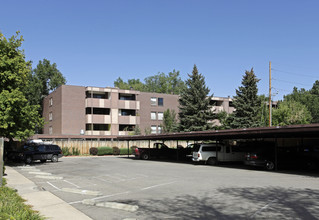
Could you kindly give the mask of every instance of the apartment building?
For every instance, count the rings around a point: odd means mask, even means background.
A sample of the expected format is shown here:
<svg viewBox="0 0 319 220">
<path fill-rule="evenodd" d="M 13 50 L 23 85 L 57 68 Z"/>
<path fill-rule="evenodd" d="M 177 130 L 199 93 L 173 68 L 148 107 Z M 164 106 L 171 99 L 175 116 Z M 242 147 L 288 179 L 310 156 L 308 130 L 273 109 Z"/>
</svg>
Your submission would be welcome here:
<svg viewBox="0 0 319 220">
<path fill-rule="evenodd" d="M 141 120 L 140 127 L 142 134 L 148 133 L 155 134 L 161 133 L 163 121 L 164 113 L 167 109 L 174 110 L 177 114 L 179 110 L 178 107 L 178 102 L 179 96 L 177 95 L 157 93 L 153 93 L 141 92 L 138 99 L 141 105 L 140 114 L 140 122 Z"/>
<path fill-rule="evenodd" d="M 120 135 L 129 135 L 138 125 L 142 134 L 146 134 L 150 133 L 154 134 L 161 133 L 161 126 L 163 122 L 164 113 L 167 109 L 174 110 L 178 115 L 178 99 L 179 95 L 141 92 L 133 90 L 122 90 L 117 88 L 107 87 L 90 87 L 66 85 L 62 85 L 45 98 L 43 104 L 43 114 L 45 121 L 43 132 L 44 136 L 59 138 L 65 137 L 80 138 L 90 138 L 108 139 L 115 138 Z M 218 112 L 225 111 L 231 114 L 234 110 L 231 98 L 212 97 L 211 104 L 214 104 L 213 111 Z"/>
<path fill-rule="evenodd" d="M 140 124 L 140 118 L 138 114 L 140 107 L 140 103 L 137 99 L 137 97 L 140 93 L 139 91 L 125 90 L 121 90 L 117 88 L 104 88 L 62 85 L 44 99 L 43 106 L 43 114 L 45 121 L 43 133 L 51 135 L 80 135 L 111 136 L 126 135 L 130 131 L 134 129 L 136 125 Z"/>
</svg>

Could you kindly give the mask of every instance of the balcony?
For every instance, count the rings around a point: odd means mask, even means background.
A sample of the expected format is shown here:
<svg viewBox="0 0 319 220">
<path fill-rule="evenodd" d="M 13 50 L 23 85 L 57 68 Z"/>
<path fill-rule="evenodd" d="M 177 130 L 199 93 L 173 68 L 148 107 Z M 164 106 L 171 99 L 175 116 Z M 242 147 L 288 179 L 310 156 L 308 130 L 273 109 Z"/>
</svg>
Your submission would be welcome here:
<svg viewBox="0 0 319 220">
<path fill-rule="evenodd" d="M 91 98 L 87 98 L 86 101 L 86 107 L 94 107 L 105 108 L 109 108 L 111 105 L 111 100 L 109 99 L 103 99 Z"/>
<path fill-rule="evenodd" d="M 85 131 L 85 135 L 111 135 L 111 131 Z"/>
<path fill-rule="evenodd" d="M 135 109 L 139 110 L 140 108 L 140 103 L 139 101 L 129 100 L 119 100 L 118 103 L 118 108 L 121 109 Z"/>
<path fill-rule="evenodd" d="M 131 125 L 136 124 L 140 124 L 140 117 L 138 116 L 119 116 L 118 119 L 118 123 L 121 124 L 129 124 Z"/>
<path fill-rule="evenodd" d="M 111 124 L 111 116 L 109 115 L 95 115 L 90 114 L 86 115 L 86 123 L 106 124 Z"/>
</svg>

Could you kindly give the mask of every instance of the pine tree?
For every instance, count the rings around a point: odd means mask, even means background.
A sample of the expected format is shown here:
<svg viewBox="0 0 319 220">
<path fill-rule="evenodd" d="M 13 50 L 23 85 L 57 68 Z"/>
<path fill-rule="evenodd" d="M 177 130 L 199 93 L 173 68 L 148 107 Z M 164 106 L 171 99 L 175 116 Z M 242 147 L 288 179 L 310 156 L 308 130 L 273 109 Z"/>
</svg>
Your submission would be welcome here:
<svg viewBox="0 0 319 220">
<path fill-rule="evenodd" d="M 260 126 L 259 112 L 261 104 L 261 99 L 257 96 L 258 91 L 257 84 L 260 80 L 256 78 L 253 68 L 249 71 L 246 71 L 242 81 L 242 85 L 236 91 L 236 95 L 233 102 L 234 106 L 236 110 L 234 113 L 234 117 L 231 126 L 233 128 L 245 128 L 256 127 Z"/>
<path fill-rule="evenodd" d="M 196 66 L 195 64 L 191 75 L 188 74 L 189 78 L 186 82 L 186 87 L 182 90 L 181 95 L 179 101 L 180 106 L 179 107 L 179 131 L 200 131 L 207 130 L 211 129 L 211 125 L 208 122 L 213 119 L 212 106 L 210 105 L 210 101 L 212 97 L 208 95 L 210 91 L 208 87 L 206 87 L 205 82 L 205 77 L 199 74 Z"/>
</svg>

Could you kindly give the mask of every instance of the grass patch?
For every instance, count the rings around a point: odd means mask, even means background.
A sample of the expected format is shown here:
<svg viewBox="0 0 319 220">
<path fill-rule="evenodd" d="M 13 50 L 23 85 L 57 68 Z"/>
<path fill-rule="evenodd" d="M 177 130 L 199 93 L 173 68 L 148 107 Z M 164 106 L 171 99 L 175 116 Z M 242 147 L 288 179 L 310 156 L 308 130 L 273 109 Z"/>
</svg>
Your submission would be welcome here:
<svg viewBox="0 0 319 220">
<path fill-rule="evenodd" d="M 0 219 L 10 219 L 14 220 L 18 219 L 33 220 L 44 220 L 45 218 L 41 216 L 38 212 L 31 209 L 31 206 L 24 204 L 25 200 L 20 197 L 14 189 L 9 188 L 4 185 L 4 186 L 0 187 Z"/>
</svg>

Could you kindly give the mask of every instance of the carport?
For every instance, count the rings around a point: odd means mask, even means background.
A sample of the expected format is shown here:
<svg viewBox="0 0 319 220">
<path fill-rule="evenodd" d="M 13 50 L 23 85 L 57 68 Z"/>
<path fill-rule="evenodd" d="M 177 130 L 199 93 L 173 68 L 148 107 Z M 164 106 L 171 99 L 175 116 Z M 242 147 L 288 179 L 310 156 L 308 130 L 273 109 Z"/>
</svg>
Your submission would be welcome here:
<svg viewBox="0 0 319 220">
<path fill-rule="evenodd" d="M 300 147 L 305 147 L 309 145 L 314 145 L 319 146 L 319 124 L 311 124 L 307 125 L 298 125 L 284 126 L 268 127 L 256 128 L 238 129 L 220 130 L 216 130 L 193 132 L 185 132 L 175 133 L 147 135 L 127 136 L 118 136 L 117 140 L 122 141 L 127 141 L 127 145 L 129 149 L 130 141 L 142 140 L 146 140 L 150 141 L 159 140 L 163 141 L 168 140 L 176 140 L 178 146 L 178 140 L 195 141 L 208 141 L 206 140 L 214 141 L 237 140 L 253 141 L 254 140 L 272 140 L 275 145 L 274 155 L 275 159 L 275 169 L 277 169 L 277 163 L 278 165 L 277 157 L 278 151 L 277 153 L 278 146 L 293 147 L 291 146 Z"/>
</svg>

